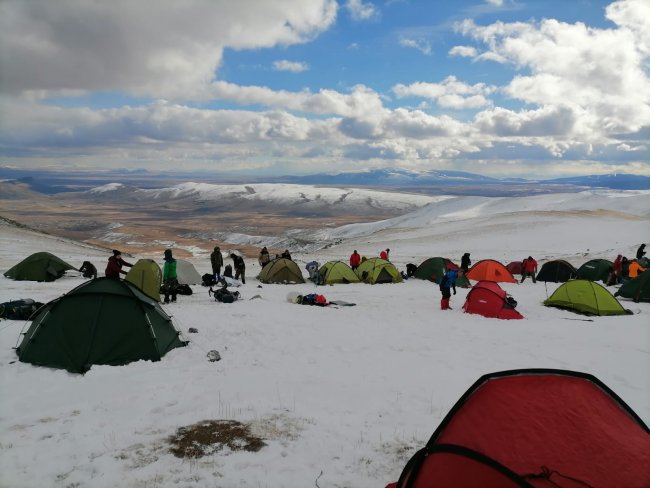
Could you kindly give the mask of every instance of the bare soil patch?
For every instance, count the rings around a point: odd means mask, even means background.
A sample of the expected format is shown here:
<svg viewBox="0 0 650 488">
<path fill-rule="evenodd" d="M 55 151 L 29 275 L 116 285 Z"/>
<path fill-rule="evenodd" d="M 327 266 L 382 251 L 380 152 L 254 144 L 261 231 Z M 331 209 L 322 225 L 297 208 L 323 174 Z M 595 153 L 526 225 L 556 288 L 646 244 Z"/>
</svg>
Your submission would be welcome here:
<svg viewBox="0 0 650 488">
<path fill-rule="evenodd" d="M 266 445 L 264 441 L 251 433 L 251 427 L 247 424 L 232 420 L 205 420 L 189 426 L 179 428 L 174 435 L 170 437 L 171 451 L 178 458 L 198 458 L 216 453 L 227 447 L 233 451 L 241 451 L 256 452 Z"/>
</svg>

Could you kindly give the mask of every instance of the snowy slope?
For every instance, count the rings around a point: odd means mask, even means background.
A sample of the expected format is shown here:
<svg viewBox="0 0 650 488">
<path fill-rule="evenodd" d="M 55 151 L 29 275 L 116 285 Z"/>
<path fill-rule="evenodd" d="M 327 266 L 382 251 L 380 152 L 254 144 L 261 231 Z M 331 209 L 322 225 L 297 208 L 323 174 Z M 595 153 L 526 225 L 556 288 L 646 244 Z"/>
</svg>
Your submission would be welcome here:
<svg viewBox="0 0 650 488">
<path fill-rule="evenodd" d="M 461 289 L 451 298 L 452 311 L 439 310 L 440 292 L 436 286 L 416 279 L 393 285 L 262 285 L 254 278 L 260 268 L 250 259 L 240 301 L 230 305 L 214 302 L 203 287 L 166 308 L 191 344 L 171 352 L 158 364 L 144 361 L 120 367 L 94 366 L 84 377 L 17 362 L 14 350 L 25 322 L 0 321 L 0 486 L 16 487 L 299 487 L 378 487 L 397 479 L 407 459 L 425 442 L 454 403 L 479 376 L 488 372 L 527 367 L 562 368 L 592 373 L 614 390 L 646 423 L 650 422 L 650 303 L 623 302 L 635 315 L 591 318 L 541 305 L 557 284 L 530 283 L 502 285 L 518 302 L 524 321 L 501 321 L 463 313 L 461 307 L 468 290 Z M 633 193 L 588 193 L 519 199 L 447 199 L 398 219 L 331 230 L 329 247 L 293 255 L 302 269 L 309 260 L 347 259 L 353 248 L 372 256 L 388 245 L 397 268 L 440 254 L 456 258 L 470 250 L 474 261 L 486 257 L 519 259 L 532 253 L 536 258 L 567 257 L 576 266 L 593 257 L 614 257 L 618 252 L 631 256 L 640 243 L 650 241 L 648 194 Z M 196 460 L 178 459 L 169 452 L 168 439 L 179 427 L 210 419 L 231 419 L 249 423 L 266 444 L 259 452 L 232 452 L 227 449 Z M 32 252 L 48 249 L 75 265 L 89 258 L 101 271 L 108 253 L 71 242 L 4 225 L 0 226 L 0 269 L 5 270 Z M 53 283 L 15 282 L 0 276 L 0 300 L 27 298 L 50 301 L 84 281 L 75 272 Z M 355 302 L 356 307 L 307 307 L 286 302 L 289 292 L 324 294 L 328 299 Z M 200 255 L 192 259 L 200 274 L 209 270 L 209 258 Z M 205 358 L 211 348 L 219 351 L 223 360 L 212 364 Z M 199 334 L 187 334 L 189 326 L 199 329 Z"/>
</svg>

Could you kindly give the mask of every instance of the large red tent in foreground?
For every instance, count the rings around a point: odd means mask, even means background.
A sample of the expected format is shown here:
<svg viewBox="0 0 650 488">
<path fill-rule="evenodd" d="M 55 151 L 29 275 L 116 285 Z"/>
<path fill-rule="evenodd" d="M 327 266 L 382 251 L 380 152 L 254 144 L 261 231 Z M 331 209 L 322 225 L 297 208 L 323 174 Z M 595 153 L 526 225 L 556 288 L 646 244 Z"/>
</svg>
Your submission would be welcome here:
<svg viewBox="0 0 650 488">
<path fill-rule="evenodd" d="M 388 486 L 396 488 L 471 487 L 481 488 L 514 487 L 606 488 L 613 487 L 639 488 L 650 486 L 650 431 L 632 409 L 601 381 L 589 374 L 561 370 L 532 369 L 507 371 L 484 375 L 462 396 L 440 424 L 425 447 L 417 452 L 406 465 L 398 482 Z"/>
</svg>

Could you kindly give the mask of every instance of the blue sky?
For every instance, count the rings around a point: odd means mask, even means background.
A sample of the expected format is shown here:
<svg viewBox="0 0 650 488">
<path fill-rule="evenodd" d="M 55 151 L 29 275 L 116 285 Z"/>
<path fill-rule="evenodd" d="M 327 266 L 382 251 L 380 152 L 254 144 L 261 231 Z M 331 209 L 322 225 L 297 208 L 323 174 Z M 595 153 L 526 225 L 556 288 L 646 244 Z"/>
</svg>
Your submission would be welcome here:
<svg viewBox="0 0 650 488">
<path fill-rule="evenodd" d="M 0 165 L 36 168 L 138 168 L 175 171 L 195 169 L 264 175 L 351 171 L 389 167 L 415 170 L 452 169 L 498 176 L 536 177 L 625 172 L 650 175 L 650 79 L 648 75 L 650 48 L 650 3 L 645 0 L 516 1 L 512 0 L 443 1 L 407 0 L 262 0 L 136 1 L 92 2 L 84 0 L 4 0 L 0 5 Z"/>
</svg>

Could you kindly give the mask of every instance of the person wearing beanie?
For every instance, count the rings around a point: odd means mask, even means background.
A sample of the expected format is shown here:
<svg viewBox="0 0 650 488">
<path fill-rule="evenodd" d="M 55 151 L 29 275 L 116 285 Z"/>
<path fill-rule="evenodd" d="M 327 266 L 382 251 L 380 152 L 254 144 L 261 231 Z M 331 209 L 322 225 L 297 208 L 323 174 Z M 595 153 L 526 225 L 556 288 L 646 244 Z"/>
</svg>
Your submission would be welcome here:
<svg viewBox="0 0 650 488">
<path fill-rule="evenodd" d="M 120 274 L 128 274 L 121 268 L 124 266 L 128 267 L 132 267 L 133 265 L 123 260 L 121 256 L 121 252 L 118 250 L 113 250 L 113 256 L 109 257 L 107 266 L 105 270 L 105 276 L 109 278 L 116 279 L 120 279 Z"/>
<path fill-rule="evenodd" d="M 163 280 L 163 284 L 161 290 L 164 294 L 164 303 L 170 303 L 170 295 L 172 303 L 177 301 L 177 292 L 178 282 L 176 268 L 176 260 L 173 258 L 171 249 L 166 249 L 164 253 Z"/>
<path fill-rule="evenodd" d="M 380 252 L 380 256 L 379 257 L 384 260 L 389 261 L 389 257 L 390 249 L 388 248 Z"/>
</svg>

